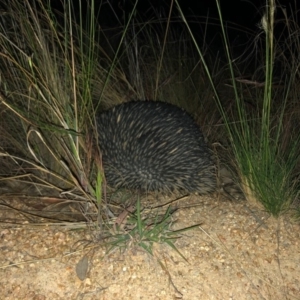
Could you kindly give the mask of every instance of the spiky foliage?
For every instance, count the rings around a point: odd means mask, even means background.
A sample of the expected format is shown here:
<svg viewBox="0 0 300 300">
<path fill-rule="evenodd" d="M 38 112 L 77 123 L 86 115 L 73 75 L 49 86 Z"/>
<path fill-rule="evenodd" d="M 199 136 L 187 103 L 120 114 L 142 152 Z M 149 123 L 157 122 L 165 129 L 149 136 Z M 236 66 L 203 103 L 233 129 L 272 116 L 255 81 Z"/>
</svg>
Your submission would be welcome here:
<svg viewBox="0 0 300 300">
<path fill-rule="evenodd" d="M 127 250 L 131 248 L 139 247 L 141 248 L 151 255 L 154 255 L 153 250 L 154 246 L 158 244 L 165 244 L 169 246 L 179 254 L 183 258 L 186 260 L 177 248 L 174 243 L 180 237 L 183 232 L 187 231 L 199 226 L 199 224 L 181 229 L 175 230 L 171 228 L 173 223 L 172 218 L 173 212 L 169 206 L 163 215 L 156 213 L 152 214 L 148 212 L 144 218 L 141 207 L 140 200 L 137 200 L 136 210 L 129 213 L 126 229 L 123 223 L 119 224 L 115 226 L 113 235 L 109 235 L 109 240 L 104 244 L 108 247 L 108 252 L 112 251 L 116 249 L 123 251 Z M 105 241 L 105 236 L 100 238 Z"/>
<path fill-rule="evenodd" d="M 2 17 L 0 38 L 1 44 L 0 62 L 1 66 L 1 112 L 2 116 L 1 133 L 4 138 L 1 144 L 1 164 L 6 160 L 6 165 L 2 169 L 2 182 L 15 183 L 17 179 L 19 185 L 30 185 L 35 187 L 35 194 L 59 196 L 64 199 L 71 199 L 76 202 L 89 202 L 91 211 L 95 211 L 96 205 L 101 199 L 101 193 L 96 191 L 91 183 L 92 165 L 91 139 L 86 140 L 87 134 L 93 126 L 94 105 L 92 99 L 96 72 L 97 84 L 104 88 L 107 72 L 101 71 L 95 62 L 98 58 L 100 50 L 94 43 L 95 37 L 93 14 L 89 14 L 85 33 L 83 24 L 75 25 L 74 16 L 70 2 L 64 6 L 65 15 L 61 18 L 53 13 L 49 6 L 44 6 L 42 1 L 38 1 L 35 7 L 28 1 L 11 1 L 6 8 L 7 13 Z M 98 162 L 98 168 L 95 172 L 100 174 L 102 168 Z M 100 184 L 101 176 L 98 176 L 98 187 Z"/>
<path fill-rule="evenodd" d="M 221 114 L 225 122 L 225 126 L 231 143 L 231 149 L 237 164 L 244 192 L 248 200 L 257 204 L 261 203 L 265 209 L 273 215 L 278 216 L 289 207 L 292 202 L 299 197 L 299 159 L 300 137 L 298 129 L 295 125 L 300 116 L 290 112 L 290 107 L 295 103 L 293 99 L 293 91 L 298 90 L 298 86 L 294 83 L 294 79 L 299 73 L 295 63 L 298 59 L 296 53 L 291 51 L 294 40 L 290 40 L 290 47 L 286 47 L 285 52 L 279 52 L 274 35 L 274 21 L 275 1 L 266 1 L 266 11 L 262 23 L 265 36 L 265 60 L 264 64 L 265 78 L 261 85 L 256 84 L 257 88 L 254 93 L 244 86 L 245 81 L 237 80 L 234 72 L 236 67 L 232 61 L 226 33 L 222 18 L 222 14 L 219 1 L 217 0 L 221 28 L 225 43 L 225 52 L 227 56 L 235 102 L 234 106 L 228 111 L 215 86 L 208 68 L 206 67 L 209 79 L 215 91 L 215 98 Z M 285 64 L 284 71 L 289 73 L 290 77 L 280 77 L 280 83 L 285 87 L 282 93 L 275 93 L 273 79 L 274 62 L 287 54 L 293 58 L 292 63 Z M 202 54 L 199 48 L 197 49 L 205 66 L 206 65 Z M 181 11 L 182 16 L 188 27 L 188 25 Z M 292 123 L 289 116 L 293 116 Z M 260 35 L 256 39 L 264 37 Z M 264 90 L 260 91 L 263 85 Z M 276 45 L 277 52 L 274 51 Z"/>
<path fill-rule="evenodd" d="M 295 173 L 297 165 L 299 165 L 299 154 L 300 136 L 295 127 L 290 127 L 290 132 L 287 133 L 285 129 L 285 121 L 289 113 L 289 100 L 290 86 L 296 71 L 294 67 L 288 70 L 291 75 L 290 82 L 285 77 L 281 77 L 281 81 L 286 87 L 281 95 L 282 99 L 278 99 L 279 94 L 276 95 L 274 88 L 274 62 L 279 54 L 275 49 L 274 24 L 275 2 L 271 0 L 266 3 L 266 11 L 262 20 L 262 28 L 265 34 L 265 79 L 263 92 L 257 94 L 257 99 L 262 101 L 257 101 L 255 113 L 248 113 L 246 106 L 241 93 L 236 93 L 236 101 L 239 123 L 235 123 L 231 128 L 234 153 L 238 163 L 244 189 L 247 199 L 255 203 L 261 203 L 266 210 L 276 217 L 289 208 L 291 203 L 298 197 L 298 185 L 295 181 Z M 242 91 L 236 84 L 234 89 Z"/>
</svg>

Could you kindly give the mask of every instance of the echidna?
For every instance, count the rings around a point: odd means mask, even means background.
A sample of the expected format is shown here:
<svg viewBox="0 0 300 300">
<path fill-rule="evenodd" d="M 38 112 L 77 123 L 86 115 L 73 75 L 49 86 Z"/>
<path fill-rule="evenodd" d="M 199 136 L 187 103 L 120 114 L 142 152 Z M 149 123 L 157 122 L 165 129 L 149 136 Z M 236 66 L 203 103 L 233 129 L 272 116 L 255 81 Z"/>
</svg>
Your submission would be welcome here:
<svg viewBox="0 0 300 300">
<path fill-rule="evenodd" d="M 96 119 L 97 125 L 99 146 L 102 153 L 102 158 L 106 180 L 108 185 L 119 188 L 135 189 L 145 191 L 160 191 L 164 192 L 179 191 L 202 194 L 213 191 L 216 187 L 215 168 L 211 152 L 205 143 L 204 138 L 193 118 L 185 111 L 173 105 L 162 102 L 152 101 L 135 101 L 121 104 L 98 115 Z"/>
</svg>

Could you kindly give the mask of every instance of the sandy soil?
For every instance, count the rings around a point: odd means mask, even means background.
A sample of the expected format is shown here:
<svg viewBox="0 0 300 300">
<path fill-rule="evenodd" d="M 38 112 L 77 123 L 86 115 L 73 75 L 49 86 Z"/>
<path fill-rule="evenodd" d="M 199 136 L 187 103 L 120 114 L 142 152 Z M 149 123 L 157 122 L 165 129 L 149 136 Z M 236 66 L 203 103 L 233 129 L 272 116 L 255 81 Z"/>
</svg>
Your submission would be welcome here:
<svg viewBox="0 0 300 300">
<path fill-rule="evenodd" d="M 2 223 L 0 230 L 1 247 L 0 258 L 0 281 L 1 299 L 65 299 L 219 299 L 300 299 L 300 232 L 299 224 L 291 223 L 286 216 L 276 220 L 260 210 L 250 206 L 245 202 L 229 202 L 207 197 L 198 197 L 194 196 L 179 203 L 181 207 L 174 215 L 176 229 L 200 223 L 201 226 L 186 232 L 177 240 L 176 245 L 187 261 L 180 257 L 176 252 L 166 245 L 155 245 L 153 257 L 139 249 L 131 247 L 123 253 L 117 252 L 106 255 L 103 247 L 99 244 L 85 242 L 92 239 L 90 229 L 72 230 L 62 227 L 58 229 L 44 226 L 33 226 L 32 224 L 10 225 L 10 216 L 6 214 L 6 224 Z"/>
</svg>

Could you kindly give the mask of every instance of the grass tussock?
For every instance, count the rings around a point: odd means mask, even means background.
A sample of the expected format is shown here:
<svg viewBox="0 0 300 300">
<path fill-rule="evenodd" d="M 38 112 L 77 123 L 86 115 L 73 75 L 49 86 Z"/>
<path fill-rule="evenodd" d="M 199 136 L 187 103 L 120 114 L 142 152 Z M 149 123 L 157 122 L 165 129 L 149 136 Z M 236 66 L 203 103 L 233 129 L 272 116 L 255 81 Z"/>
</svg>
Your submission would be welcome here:
<svg viewBox="0 0 300 300">
<path fill-rule="evenodd" d="M 104 87 L 107 80 L 107 72 L 98 69 L 96 62 L 99 56 L 101 49 L 94 44 L 96 32 L 93 26 L 88 27 L 88 32 L 84 31 L 83 26 L 76 25 L 71 4 L 65 6 L 65 13 L 62 18 L 56 17 L 52 11 L 40 1 L 35 6 L 28 2 L 11 1 L 10 5 L 6 9 L 6 14 L 2 16 L 0 37 L 1 47 L 0 59 L 1 63 L 1 112 L 2 116 L 1 131 L 5 139 L 1 145 L 1 159 L 6 162 L 7 169 L 2 169 L 3 174 L 1 181 L 11 184 L 17 180 L 19 185 L 34 185 L 36 194 L 42 194 L 45 187 L 48 194 L 67 200 L 71 200 L 80 204 L 88 202 L 90 211 L 97 215 L 97 206 L 101 200 L 101 162 L 94 159 L 93 144 L 91 135 L 94 119 L 93 85 L 97 79 L 97 85 Z M 86 17 L 93 24 L 93 13 Z M 92 176 L 96 176 L 96 184 L 92 184 Z"/>
<path fill-rule="evenodd" d="M 226 39 L 227 34 L 223 22 L 219 1 L 216 1 L 219 13 L 220 24 L 225 46 L 224 50 L 227 56 L 229 73 L 231 78 L 232 94 L 234 101 L 230 108 L 224 104 L 224 100 L 220 98 L 218 89 L 214 88 L 216 102 L 225 124 L 225 128 L 229 138 L 231 151 L 235 160 L 242 187 L 247 200 L 266 210 L 276 217 L 290 208 L 291 204 L 295 203 L 299 197 L 299 156 L 300 136 L 296 125 L 299 120 L 299 115 L 292 112 L 291 107 L 299 109 L 299 103 L 295 105 L 295 95 L 299 89 L 295 80 L 299 75 L 297 66 L 298 54 L 291 50 L 296 41 L 292 38 L 292 32 L 285 38 L 289 45 L 284 49 L 280 48 L 281 43 L 274 34 L 276 6 L 274 0 L 266 2 L 265 12 L 261 22 L 261 33 L 256 37 L 256 41 L 262 39 L 265 46 L 256 53 L 256 57 L 263 55 L 262 65 L 256 65 L 258 69 L 264 71 L 264 78 L 261 84 L 254 84 L 255 89 L 249 89 L 244 83 L 251 83 L 251 80 L 242 80 L 241 67 L 238 63 L 239 59 L 234 61 L 231 57 L 230 45 Z M 278 78 L 279 82 L 274 83 L 274 65 L 279 66 L 283 61 L 282 76 Z M 211 85 L 215 86 L 208 67 L 206 69 Z M 206 64 L 200 49 L 198 47 L 198 52 L 204 64 Z M 285 19 L 287 29 L 291 30 L 290 23 Z M 281 91 L 275 90 L 278 85 L 283 87 Z M 300 30 L 294 27 L 295 32 Z M 295 26 L 296 22 L 290 22 Z"/>
<path fill-rule="evenodd" d="M 288 70 L 290 77 L 283 76 L 279 79 L 283 89 L 281 93 L 276 93 L 274 81 L 274 64 L 280 56 L 286 54 L 278 52 L 277 41 L 274 34 L 275 22 L 275 13 L 276 9 L 275 2 L 271 0 L 266 3 L 265 12 L 261 21 L 262 37 L 265 41 L 265 61 L 264 65 L 265 71 L 265 75 L 263 91 L 257 93 L 255 113 L 248 113 L 242 94 L 243 90 L 233 83 L 236 90 L 236 112 L 238 116 L 238 123 L 232 123 L 235 125 L 230 127 L 234 154 L 238 164 L 242 185 L 248 200 L 256 204 L 260 203 L 266 210 L 276 217 L 289 209 L 291 205 L 299 197 L 299 181 L 297 184 L 297 168 L 299 165 L 299 154 L 300 137 L 295 126 L 290 126 L 288 132 L 286 129 L 286 122 L 289 117 L 290 111 L 290 107 L 289 99 L 291 90 L 299 88 L 295 85 L 294 79 L 297 73 L 297 69 L 295 64 L 291 64 Z"/>
</svg>

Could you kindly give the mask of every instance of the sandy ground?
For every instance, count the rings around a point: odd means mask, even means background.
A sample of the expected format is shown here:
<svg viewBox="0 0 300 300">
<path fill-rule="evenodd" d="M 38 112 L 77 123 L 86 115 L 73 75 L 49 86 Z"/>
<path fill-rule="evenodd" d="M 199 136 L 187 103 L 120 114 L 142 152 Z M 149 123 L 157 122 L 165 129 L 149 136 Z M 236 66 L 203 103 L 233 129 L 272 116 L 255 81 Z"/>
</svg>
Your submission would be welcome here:
<svg viewBox="0 0 300 300">
<path fill-rule="evenodd" d="M 194 196 L 179 203 L 181 207 L 174 215 L 174 229 L 197 224 L 202 224 L 191 231 L 186 231 L 176 243 L 177 248 L 186 258 L 187 262 L 167 245 L 158 245 L 154 247 L 154 257 L 132 246 L 123 253 L 116 251 L 107 255 L 101 244 L 87 243 L 92 234 L 89 229 L 73 230 L 40 226 L 33 227 L 32 224 L 12 225 L 2 223 L 0 230 L 1 247 L 0 258 L 0 281 L 1 299 L 32 299 L 36 300 L 49 299 L 199 299 L 300 299 L 300 232 L 299 224 L 290 222 L 286 216 L 276 220 L 260 210 L 250 206 L 245 202 L 230 202 L 207 197 L 198 197 Z M 11 218 L 6 214 L 6 223 Z"/>
</svg>

